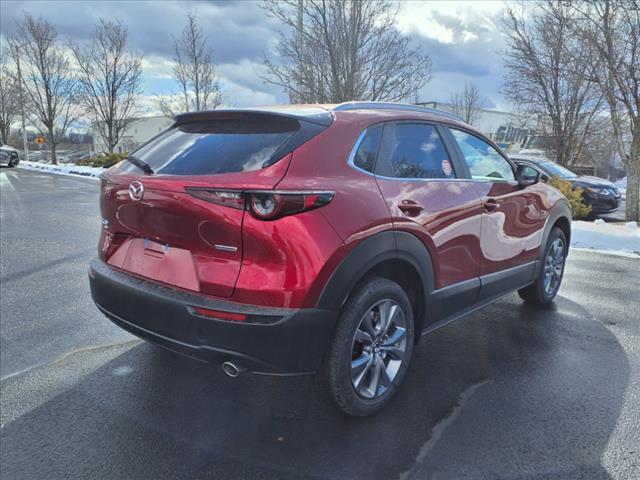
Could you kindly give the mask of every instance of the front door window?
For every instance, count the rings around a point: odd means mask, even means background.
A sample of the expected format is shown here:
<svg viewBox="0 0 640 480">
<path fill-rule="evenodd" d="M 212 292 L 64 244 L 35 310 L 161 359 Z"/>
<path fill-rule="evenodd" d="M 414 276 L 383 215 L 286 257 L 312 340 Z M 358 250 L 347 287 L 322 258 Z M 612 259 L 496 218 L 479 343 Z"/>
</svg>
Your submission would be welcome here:
<svg viewBox="0 0 640 480">
<path fill-rule="evenodd" d="M 494 181 L 504 181 L 511 182 L 515 181 L 513 169 L 506 159 L 494 148 L 488 143 L 476 136 L 460 130 L 454 129 L 450 130 L 461 151 L 470 171 L 471 177 L 474 179 Z"/>
</svg>

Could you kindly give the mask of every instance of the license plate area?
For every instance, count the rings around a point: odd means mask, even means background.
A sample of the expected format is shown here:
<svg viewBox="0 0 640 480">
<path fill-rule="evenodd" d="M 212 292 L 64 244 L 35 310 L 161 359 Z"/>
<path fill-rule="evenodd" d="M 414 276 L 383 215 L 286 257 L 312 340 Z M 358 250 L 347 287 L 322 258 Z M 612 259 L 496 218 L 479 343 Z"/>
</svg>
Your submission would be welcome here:
<svg viewBox="0 0 640 480">
<path fill-rule="evenodd" d="M 173 247 L 167 244 L 162 244 L 151 240 L 139 238 L 133 238 L 125 241 L 121 247 L 109 258 L 108 263 L 113 266 L 130 272 L 136 275 L 158 281 L 167 284 L 194 291 L 200 291 L 200 284 L 193 256 L 189 250 Z"/>
</svg>

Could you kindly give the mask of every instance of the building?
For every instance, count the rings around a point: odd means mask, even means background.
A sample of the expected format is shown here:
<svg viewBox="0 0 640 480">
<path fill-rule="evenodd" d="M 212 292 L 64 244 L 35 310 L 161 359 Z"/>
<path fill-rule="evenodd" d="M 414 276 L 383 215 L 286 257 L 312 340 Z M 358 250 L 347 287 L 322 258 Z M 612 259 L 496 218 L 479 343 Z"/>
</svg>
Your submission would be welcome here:
<svg viewBox="0 0 640 480">
<path fill-rule="evenodd" d="M 171 118 L 164 116 L 151 116 L 147 117 L 142 117 L 134 119 L 127 127 L 124 131 L 119 142 L 113 152 L 120 153 L 130 152 L 136 149 L 151 138 L 170 127 L 174 122 Z M 107 151 L 107 146 L 102 138 L 97 132 L 94 122 L 91 127 L 94 133 L 93 138 L 93 150 L 98 153 Z"/>
</svg>

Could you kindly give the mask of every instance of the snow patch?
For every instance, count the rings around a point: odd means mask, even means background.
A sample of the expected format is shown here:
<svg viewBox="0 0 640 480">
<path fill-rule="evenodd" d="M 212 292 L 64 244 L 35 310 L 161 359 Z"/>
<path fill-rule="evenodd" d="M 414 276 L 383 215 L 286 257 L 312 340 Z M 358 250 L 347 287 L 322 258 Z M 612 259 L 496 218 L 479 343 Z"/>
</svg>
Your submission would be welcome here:
<svg viewBox="0 0 640 480">
<path fill-rule="evenodd" d="M 640 230 L 636 222 L 620 223 L 607 223 L 599 219 L 594 222 L 578 221 L 572 221 L 571 243 L 571 247 L 603 252 L 619 252 L 631 256 L 640 258 Z"/>
<path fill-rule="evenodd" d="M 614 184 L 618 189 L 623 199 L 626 199 L 627 183 L 627 177 L 625 177 L 620 180 L 616 181 Z"/>
<path fill-rule="evenodd" d="M 106 169 L 99 167 L 82 166 L 71 163 L 58 165 L 54 165 L 29 161 L 21 161 L 17 168 L 40 171 L 48 173 L 73 176 L 79 176 L 87 178 L 98 179 L 99 177 Z"/>
<path fill-rule="evenodd" d="M 627 177 L 625 177 L 615 182 L 616 187 L 621 188 L 627 188 Z"/>
</svg>

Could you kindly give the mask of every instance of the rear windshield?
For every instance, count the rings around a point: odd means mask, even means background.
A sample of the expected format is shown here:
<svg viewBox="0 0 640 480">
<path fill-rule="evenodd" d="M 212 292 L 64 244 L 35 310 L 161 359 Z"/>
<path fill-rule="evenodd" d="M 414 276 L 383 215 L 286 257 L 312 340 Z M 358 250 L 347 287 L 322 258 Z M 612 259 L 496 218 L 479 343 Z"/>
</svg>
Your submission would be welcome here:
<svg viewBox="0 0 640 480">
<path fill-rule="evenodd" d="M 270 161 L 280 146 L 296 132 L 300 125 L 295 119 L 282 119 L 275 120 L 213 120 L 202 122 L 181 124 L 166 131 L 131 154 L 148 164 L 155 173 L 179 175 L 202 175 L 249 171 L 261 169 L 265 163 Z M 138 168 L 128 162 L 121 167 L 131 171 Z"/>
</svg>

